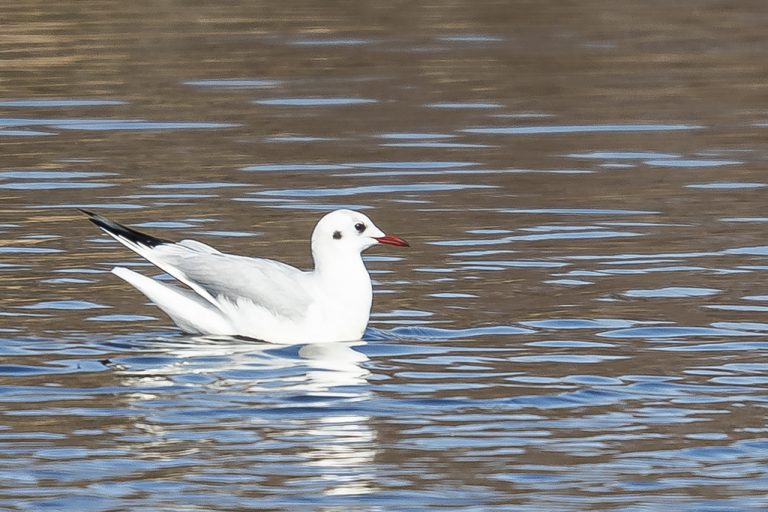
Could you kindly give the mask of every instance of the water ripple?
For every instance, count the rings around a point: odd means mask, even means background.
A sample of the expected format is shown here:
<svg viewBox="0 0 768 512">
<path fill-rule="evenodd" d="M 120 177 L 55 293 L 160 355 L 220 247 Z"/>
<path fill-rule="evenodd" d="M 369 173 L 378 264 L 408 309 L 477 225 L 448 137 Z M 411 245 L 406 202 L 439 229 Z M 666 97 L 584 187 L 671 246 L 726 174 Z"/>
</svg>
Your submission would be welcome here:
<svg viewBox="0 0 768 512">
<path fill-rule="evenodd" d="M 433 192 L 472 189 L 485 189 L 496 188 L 495 186 L 487 185 L 450 183 L 425 183 L 421 184 L 411 184 L 375 185 L 354 187 L 314 189 L 294 189 L 272 190 L 256 192 L 252 194 L 267 196 L 302 197 L 340 197 L 354 195 L 383 193 L 406 192 Z"/>
<path fill-rule="evenodd" d="M 186 85 L 208 88 L 242 89 L 277 87 L 281 82 L 274 80 L 252 79 L 205 79 L 203 80 L 192 80 L 182 82 Z"/>
<path fill-rule="evenodd" d="M 608 124 L 602 125 L 596 124 L 594 125 L 566 125 L 532 126 L 494 127 L 468 128 L 460 131 L 467 133 L 491 135 L 495 134 L 504 135 L 525 135 L 587 133 L 636 132 L 661 132 L 704 129 L 704 126 L 683 124 Z"/>
<path fill-rule="evenodd" d="M 311 98 L 276 98 L 259 100 L 255 100 L 254 103 L 259 105 L 274 106 L 308 107 L 319 106 L 342 106 L 357 105 L 377 103 L 378 100 L 367 98 L 355 98 L 339 97 L 331 98 L 327 97 L 323 98 Z"/>
<path fill-rule="evenodd" d="M 662 160 L 666 162 L 674 162 L 670 159 L 680 158 L 682 155 L 677 154 L 661 153 L 649 151 L 638 152 L 622 151 L 592 151 L 594 152 L 576 153 L 569 154 L 566 156 L 573 158 L 598 159 L 613 160 L 644 160 L 651 159 Z"/>
<path fill-rule="evenodd" d="M 158 122 L 135 119 L 70 119 L 8 118 L 0 118 L 0 125 L 20 127 L 21 126 L 46 126 L 57 129 L 68 130 L 102 131 L 123 130 L 165 130 L 188 129 L 218 129 L 235 127 L 239 124 L 227 123 L 199 122 Z"/>
<path fill-rule="evenodd" d="M 627 297 L 646 298 L 674 298 L 697 297 L 704 297 L 718 294 L 722 290 L 698 287 L 667 287 L 655 289 L 640 289 L 628 290 L 622 293 Z"/>
<path fill-rule="evenodd" d="M 692 337 L 709 336 L 727 337 L 738 336 L 754 336 L 758 333 L 727 329 L 700 327 L 688 327 L 664 326 L 662 327 L 640 327 L 614 330 L 598 333 L 598 336 L 613 338 L 643 338 L 648 339 L 671 338 L 677 338 L 684 339 Z"/>
</svg>

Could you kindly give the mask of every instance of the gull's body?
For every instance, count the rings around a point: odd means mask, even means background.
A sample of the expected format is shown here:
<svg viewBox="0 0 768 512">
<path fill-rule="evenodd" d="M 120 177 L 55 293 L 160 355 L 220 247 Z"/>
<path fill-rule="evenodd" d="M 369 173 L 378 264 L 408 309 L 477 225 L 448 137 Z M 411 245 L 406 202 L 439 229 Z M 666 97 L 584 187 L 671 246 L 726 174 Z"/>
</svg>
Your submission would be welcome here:
<svg viewBox="0 0 768 512">
<path fill-rule="evenodd" d="M 172 319 L 186 333 L 210 335 L 240 335 L 275 343 L 346 341 L 360 339 L 367 325 L 372 302 L 372 288 L 370 278 L 361 256 L 362 251 L 378 243 L 405 246 L 407 242 L 397 237 L 385 235 L 363 214 L 348 210 L 338 210 L 328 214 L 319 221 L 312 235 L 312 253 L 316 268 L 310 271 L 304 271 L 278 261 L 225 254 L 205 244 L 192 240 L 177 242 L 155 238 L 128 228 L 96 214 L 85 212 L 93 223 L 114 238 L 188 287 L 183 288 L 153 279 L 123 267 L 116 267 L 111 271 L 143 293 Z"/>
</svg>

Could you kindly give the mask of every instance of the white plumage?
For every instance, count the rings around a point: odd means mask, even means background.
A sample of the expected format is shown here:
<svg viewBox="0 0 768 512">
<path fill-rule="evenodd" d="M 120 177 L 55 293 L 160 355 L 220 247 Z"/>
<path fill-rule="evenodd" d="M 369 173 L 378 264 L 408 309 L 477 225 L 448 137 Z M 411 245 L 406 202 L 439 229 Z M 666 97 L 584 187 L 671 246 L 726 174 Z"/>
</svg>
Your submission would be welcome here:
<svg viewBox="0 0 768 512">
<path fill-rule="evenodd" d="M 278 261 L 227 254 L 198 241 L 188 240 L 177 242 L 156 238 L 126 227 L 97 214 L 85 211 L 91 221 L 111 236 L 188 287 L 183 288 L 153 279 L 123 267 L 115 267 L 112 272 L 138 289 L 169 316 L 186 333 L 212 335 L 240 335 L 275 343 L 347 341 L 360 339 L 368 322 L 372 300 L 371 280 L 361 257 L 362 252 L 375 244 L 408 245 L 403 239 L 385 234 L 361 213 L 349 210 L 337 210 L 324 216 L 314 228 L 311 243 L 315 269 L 304 271 Z"/>
</svg>

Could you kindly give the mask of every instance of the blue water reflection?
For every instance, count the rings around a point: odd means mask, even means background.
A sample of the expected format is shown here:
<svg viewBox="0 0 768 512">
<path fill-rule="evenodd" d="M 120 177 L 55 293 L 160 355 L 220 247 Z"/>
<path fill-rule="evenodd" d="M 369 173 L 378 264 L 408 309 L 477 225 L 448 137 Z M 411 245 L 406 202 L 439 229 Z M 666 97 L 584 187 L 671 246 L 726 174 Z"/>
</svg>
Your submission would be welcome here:
<svg viewBox="0 0 768 512">
<path fill-rule="evenodd" d="M 324 106 L 336 106 L 357 105 L 375 103 L 379 100 L 367 98 L 345 98 L 341 97 L 335 98 L 309 98 L 277 98 L 258 100 L 253 101 L 258 105 L 277 106 L 307 107 Z"/>
<path fill-rule="evenodd" d="M 683 124 L 609 124 L 597 125 L 566 125 L 532 126 L 490 127 L 467 128 L 460 131 L 467 133 L 494 135 L 527 135 L 560 134 L 595 133 L 628 132 L 661 132 L 704 129 L 704 126 Z"/>
<path fill-rule="evenodd" d="M 93 99 L 79 99 L 64 98 L 60 99 L 27 99 L 5 100 L 0 100 L 0 107 L 13 107 L 36 108 L 71 107 L 108 106 L 124 105 L 127 102 L 119 100 Z"/>
</svg>

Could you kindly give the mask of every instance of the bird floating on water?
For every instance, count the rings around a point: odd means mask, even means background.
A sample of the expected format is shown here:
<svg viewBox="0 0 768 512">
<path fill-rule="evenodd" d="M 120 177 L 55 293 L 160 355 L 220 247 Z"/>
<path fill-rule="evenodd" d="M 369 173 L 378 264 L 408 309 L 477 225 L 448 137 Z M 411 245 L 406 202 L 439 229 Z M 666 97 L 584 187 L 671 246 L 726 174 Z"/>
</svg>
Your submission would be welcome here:
<svg viewBox="0 0 768 512">
<path fill-rule="evenodd" d="M 238 335 L 274 343 L 322 342 L 359 340 L 368 323 L 372 302 L 372 287 L 370 277 L 361 256 L 362 251 L 379 244 L 409 247 L 404 239 L 383 233 L 364 213 L 343 209 L 326 214 L 315 226 L 311 239 L 311 249 L 315 268 L 307 272 L 278 261 L 227 254 L 199 241 L 185 240 L 178 242 L 154 237 L 122 225 L 98 214 L 84 210 L 90 221 L 112 237 L 188 287 L 183 288 L 153 279 L 123 267 L 114 267 L 112 272 L 139 290 L 170 317 L 179 328 L 190 334 L 215 335 Z"/>
</svg>

